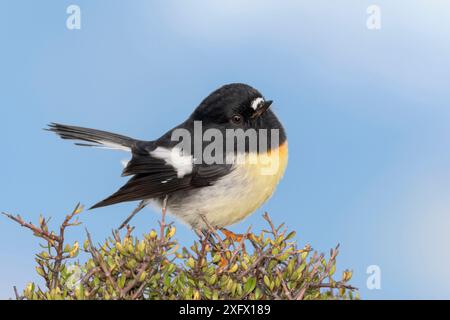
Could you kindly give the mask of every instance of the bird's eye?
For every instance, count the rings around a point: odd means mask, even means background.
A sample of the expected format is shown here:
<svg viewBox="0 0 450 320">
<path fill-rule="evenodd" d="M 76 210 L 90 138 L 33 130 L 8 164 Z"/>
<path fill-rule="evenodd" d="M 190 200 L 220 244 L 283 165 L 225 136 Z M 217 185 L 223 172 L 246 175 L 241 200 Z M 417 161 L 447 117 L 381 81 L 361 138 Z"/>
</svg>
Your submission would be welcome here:
<svg viewBox="0 0 450 320">
<path fill-rule="evenodd" d="M 237 124 L 240 124 L 242 120 L 242 117 L 241 116 L 236 114 L 237 115 L 233 115 L 232 117 L 232 121 Z"/>
</svg>

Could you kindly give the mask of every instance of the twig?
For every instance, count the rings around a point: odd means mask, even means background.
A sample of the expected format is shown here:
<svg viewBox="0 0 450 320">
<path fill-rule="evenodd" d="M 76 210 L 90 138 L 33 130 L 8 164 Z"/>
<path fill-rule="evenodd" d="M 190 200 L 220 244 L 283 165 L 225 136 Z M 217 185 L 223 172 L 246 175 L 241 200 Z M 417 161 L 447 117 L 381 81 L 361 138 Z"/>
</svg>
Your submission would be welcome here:
<svg viewBox="0 0 450 320">
<path fill-rule="evenodd" d="M 345 284 L 340 282 L 335 282 L 337 283 L 329 283 L 313 284 L 308 287 L 313 288 L 344 288 L 350 290 L 358 290 L 358 288 L 350 285 Z"/>
<path fill-rule="evenodd" d="M 98 251 L 94 248 L 91 236 L 88 230 L 86 229 L 87 238 L 89 243 L 90 251 L 92 258 L 99 264 L 105 275 L 117 292 L 119 292 L 119 296 L 122 296 L 121 291 L 121 290 L 116 282 L 113 278 L 110 271 L 105 264 L 102 258 L 98 256 Z"/>
<path fill-rule="evenodd" d="M 285 293 L 285 294 L 289 300 L 293 300 L 289 290 L 279 270 L 277 268 L 276 270 L 277 275 L 281 280 L 281 282 L 283 289 Z"/>
<path fill-rule="evenodd" d="M 225 246 L 225 245 L 221 238 L 217 233 L 215 228 L 211 225 L 204 215 L 200 215 L 201 218 L 204 222 L 212 234 L 216 237 L 219 242 L 221 246 L 223 251 L 227 250 L 227 246 Z"/>
<path fill-rule="evenodd" d="M 309 276 L 310 279 L 313 279 L 317 272 L 321 264 L 321 261 L 324 257 L 322 253 L 317 259 L 317 253 L 315 253 L 313 257 L 313 261 L 316 261 L 315 265 L 314 265 L 310 275 Z M 304 286 L 300 291 L 298 295 L 296 296 L 295 300 L 301 300 L 303 299 L 307 289 L 309 288 L 311 284 L 310 282 L 306 282 Z"/>
<path fill-rule="evenodd" d="M 139 269 L 137 274 L 134 278 L 122 291 L 123 296 L 125 296 L 129 291 L 133 289 L 138 282 L 138 281 L 140 277 L 145 271 L 148 267 L 150 263 L 150 261 L 146 261 Z M 145 283 L 145 281 L 142 282 Z"/>
<path fill-rule="evenodd" d="M 250 233 L 252 227 L 250 226 L 249 226 L 246 232 L 242 237 L 241 241 L 240 241 L 238 246 L 234 251 L 232 256 L 230 259 L 230 263 L 228 264 L 232 265 L 237 256 L 237 255 L 240 251 L 241 250 L 245 247 L 244 245 L 245 241 L 248 237 Z"/>
<path fill-rule="evenodd" d="M 246 276 L 248 273 L 253 271 L 260 262 L 264 259 L 268 257 L 267 254 L 260 254 L 256 260 L 243 272 L 239 275 L 242 277 Z"/>
<path fill-rule="evenodd" d="M 51 288 L 53 289 L 57 287 L 59 279 L 59 274 L 61 265 L 64 258 L 64 241 L 65 229 L 69 226 L 80 224 L 77 221 L 74 223 L 69 222 L 78 214 L 82 211 L 83 207 L 79 202 L 74 209 L 71 214 L 67 215 L 65 219 L 60 227 L 60 231 L 59 238 L 55 247 L 56 252 L 55 263 L 53 269 Z"/>
<path fill-rule="evenodd" d="M 16 286 L 13 286 L 13 289 L 15 294 L 16 300 L 23 300 L 23 299 L 19 294 Z"/>
<path fill-rule="evenodd" d="M 127 227 L 127 231 L 125 237 L 126 238 L 130 238 L 132 233 L 135 228 L 136 227 L 132 227 L 128 225 Z"/>
<path fill-rule="evenodd" d="M 274 225 L 267 212 L 266 211 L 263 215 L 263 217 L 269 224 L 271 228 L 272 232 L 272 233 L 274 236 L 275 237 L 277 233 L 277 230 L 274 226 Z"/>
<path fill-rule="evenodd" d="M 11 214 L 4 212 L 2 212 L 2 214 L 21 225 L 22 227 L 26 227 L 32 231 L 37 235 L 42 238 L 47 239 L 54 241 L 59 241 L 60 239 L 59 237 L 54 234 L 37 227 L 30 222 L 30 223 L 25 222 L 21 217 L 20 215 L 15 216 Z"/>
<path fill-rule="evenodd" d="M 118 229 L 120 230 L 126 226 L 132 218 L 144 208 L 146 207 L 147 203 L 147 201 L 146 200 L 142 200 L 138 205 L 127 218 L 126 220 L 122 222 Z"/>
<path fill-rule="evenodd" d="M 132 298 L 134 300 L 138 299 L 142 294 L 142 293 L 145 288 L 147 284 L 145 281 L 143 282 L 142 283 L 138 289 L 134 294 Z"/>
<path fill-rule="evenodd" d="M 206 246 L 208 245 L 208 241 L 210 236 L 210 232 L 207 232 L 204 236 L 204 238 L 200 238 L 201 246 L 201 250 L 199 254 L 198 253 L 197 261 L 198 263 L 196 264 L 195 271 L 198 273 L 201 267 L 201 264 L 203 260 L 206 256 Z"/>
</svg>

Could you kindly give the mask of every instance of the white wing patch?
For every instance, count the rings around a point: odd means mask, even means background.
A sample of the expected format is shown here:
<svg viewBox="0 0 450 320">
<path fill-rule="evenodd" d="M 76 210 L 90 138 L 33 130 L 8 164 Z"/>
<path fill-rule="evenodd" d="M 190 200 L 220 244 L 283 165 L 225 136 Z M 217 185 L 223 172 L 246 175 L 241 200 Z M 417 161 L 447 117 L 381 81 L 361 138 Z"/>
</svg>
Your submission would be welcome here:
<svg viewBox="0 0 450 320">
<path fill-rule="evenodd" d="M 252 101 L 251 108 L 255 110 L 257 109 L 260 103 L 264 102 L 264 99 L 260 97 L 257 98 Z"/>
<path fill-rule="evenodd" d="M 192 155 L 186 156 L 188 155 L 183 155 L 181 149 L 177 148 L 169 149 L 162 147 L 157 147 L 156 149 L 150 152 L 150 155 L 154 157 L 159 159 L 163 159 L 166 163 L 170 165 L 176 170 L 178 178 L 182 178 L 186 175 L 191 173 L 193 169 L 193 159 Z"/>
</svg>

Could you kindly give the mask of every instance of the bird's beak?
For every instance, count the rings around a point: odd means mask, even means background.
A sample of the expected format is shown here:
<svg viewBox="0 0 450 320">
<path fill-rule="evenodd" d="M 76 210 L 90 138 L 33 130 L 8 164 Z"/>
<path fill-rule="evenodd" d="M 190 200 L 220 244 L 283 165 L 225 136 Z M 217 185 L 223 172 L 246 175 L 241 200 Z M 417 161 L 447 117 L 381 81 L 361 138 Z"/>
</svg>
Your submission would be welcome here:
<svg viewBox="0 0 450 320">
<path fill-rule="evenodd" d="M 264 101 L 260 103 L 257 107 L 255 111 L 251 117 L 252 118 L 256 118 L 260 116 L 266 112 L 269 108 L 273 102 L 274 101 L 270 100 L 268 101 Z"/>
</svg>

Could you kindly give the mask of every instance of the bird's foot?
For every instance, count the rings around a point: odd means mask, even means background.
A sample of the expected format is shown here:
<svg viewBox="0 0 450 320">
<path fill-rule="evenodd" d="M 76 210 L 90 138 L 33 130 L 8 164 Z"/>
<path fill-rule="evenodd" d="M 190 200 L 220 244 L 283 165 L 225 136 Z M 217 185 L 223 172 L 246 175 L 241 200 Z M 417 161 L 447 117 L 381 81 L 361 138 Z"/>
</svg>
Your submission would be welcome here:
<svg viewBox="0 0 450 320">
<path fill-rule="evenodd" d="M 233 242 L 240 242 L 244 240 L 245 236 L 246 235 L 241 234 L 237 234 L 231 231 L 224 228 L 220 228 L 219 230 L 225 235 L 225 240 L 230 240 Z"/>
<path fill-rule="evenodd" d="M 243 253 L 246 253 L 246 249 L 244 241 L 246 240 L 247 236 L 244 234 L 237 234 L 231 231 L 224 228 L 220 228 L 219 230 L 225 235 L 225 237 L 224 241 L 229 240 L 233 243 L 238 243 L 239 246 Z M 224 253 L 221 254 L 221 259 L 219 263 L 220 266 L 224 268 L 228 266 L 230 261 L 226 258 Z"/>
</svg>

